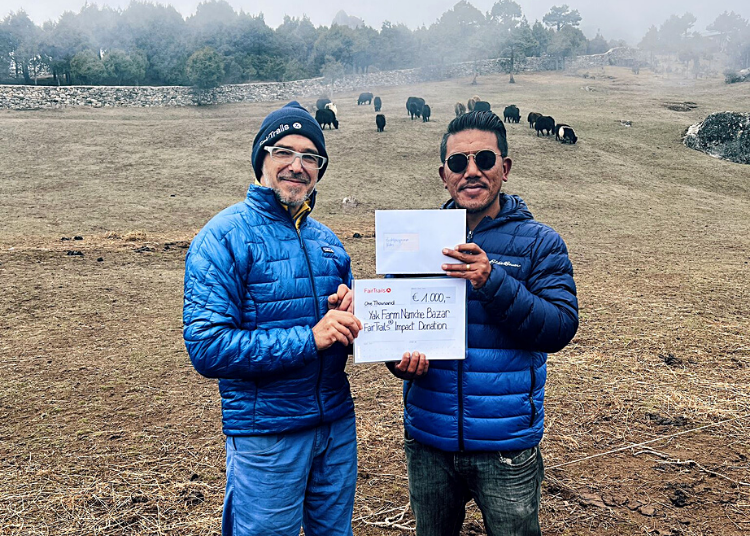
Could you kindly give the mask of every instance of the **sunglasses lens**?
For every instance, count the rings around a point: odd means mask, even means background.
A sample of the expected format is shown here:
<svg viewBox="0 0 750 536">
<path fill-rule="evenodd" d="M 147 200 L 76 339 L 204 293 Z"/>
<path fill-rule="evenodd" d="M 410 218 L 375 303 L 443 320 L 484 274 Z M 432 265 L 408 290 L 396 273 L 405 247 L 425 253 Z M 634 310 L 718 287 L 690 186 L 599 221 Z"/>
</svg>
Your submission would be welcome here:
<svg viewBox="0 0 750 536">
<path fill-rule="evenodd" d="M 468 158 L 465 154 L 457 153 L 452 155 L 447 159 L 447 163 L 448 167 L 451 171 L 455 173 L 459 173 L 463 172 L 466 168 L 468 164 Z"/>
<path fill-rule="evenodd" d="M 485 171 L 491 169 L 495 165 L 496 161 L 496 156 L 494 152 L 487 150 L 483 150 L 476 153 L 475 158 L 475 162 L 478 168 Z"/>
<path fill-rule="evenodd" d="M 490 150 L 483 150 L 473 154 L 477 168 L 483 171 L 493 168 L 496 163 L 496 154 Z M 465 171 L 468 165 L 469 155 L 461 153 L 455 153 L 448 158 L 446 162 L 450 170 L 454 173 L 461 173 Z"/>
</svg>

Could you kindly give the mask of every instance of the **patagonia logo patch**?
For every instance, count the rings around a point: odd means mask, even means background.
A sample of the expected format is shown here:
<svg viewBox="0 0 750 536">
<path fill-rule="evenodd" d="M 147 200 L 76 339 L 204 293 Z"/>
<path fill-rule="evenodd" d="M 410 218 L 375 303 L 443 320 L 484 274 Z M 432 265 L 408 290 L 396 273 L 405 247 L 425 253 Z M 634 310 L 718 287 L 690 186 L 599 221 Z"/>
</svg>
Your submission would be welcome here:
<svg viewBox="0 0 750 536">
<path fill-rule="evenodd" d="M 326 246 L 321 247 L 321 248 L 323 255 L 327 257 L 331 257 L 335 256 L 335 252 L 333 248 Z"/>
</svg>

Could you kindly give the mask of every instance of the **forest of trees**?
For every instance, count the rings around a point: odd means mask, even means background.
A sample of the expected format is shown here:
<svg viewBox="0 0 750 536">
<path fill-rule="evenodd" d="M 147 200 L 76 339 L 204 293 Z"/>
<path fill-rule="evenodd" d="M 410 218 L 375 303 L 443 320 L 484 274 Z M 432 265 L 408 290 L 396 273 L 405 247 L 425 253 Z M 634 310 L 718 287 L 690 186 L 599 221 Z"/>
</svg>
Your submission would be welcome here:
<svg viewBox="0 0 750 536">
<path fill-rule="evenodd" d="M 682 16 L 672 15 L 658 28 L 652 24 L 638 45 L 640 49 L 648 52 L 652 58 L 657 54 L 675 57 L 687 67 L 691 66 L 696 75 L 700 73 L 703 60 L 710 60 L 719 53 L 726 55 L 728 62 L 727 69 L 734 70 L 750 68 L 750 23 L 735 13 L 725 11 L 705 28 L 710 34 L 705 36 L 693 29 L 697 19 L 692 13 L 686 13 Z"/>
<path fill-rule="evenodd" d="M 49 21 L 38 27 L 22 9 L 0 20 L 0 82 L 27 84 L 193 85 L 200 87 L 255 81 L 283 81 L 323 76 L 334 78 L 343 74 L 436 65 L 498 57 L 511 57 L 511 63 L 523 57 L 549 55 L 563 60 L 573 55 L 601 53 L 624 42 L 609 42 L 600 34 L 588 40 L 579 28 L 582 16 L 568 5 L 552 6 L 542 20 L 529 24 L 519 4 L 511 0 L 498 0 L 486 14 L 465 0 L 461 0 L 431 25 L 411 30 L 403 24 L 385 21 L 379 30 L 368 26 L 359 19 L 339 13 L 331 26 L 314 26 L 308 18 L 286 17 L 278 29 L 269 28 L 263 17 L 235 11 L 225 0 L 208 0 L 198 5 L 195 15 L 185 18 L 171 6 L 133 0 L 125 10 L 86 4 L 79 13 L 66 12 L 56 21 Z M 696 18 L 689 14 L 668 19 L 659 29 L 652 27 L 638 46 L 654 54 L 675 53 L 694 63 L 717 47 L 736 59 L 737 68 L 747 67 L 750 44 L 747 21 L 732 13 L 720 15 L 708 29 L 721 37 L 710 42 L 691 30 Z"/>
</svg>

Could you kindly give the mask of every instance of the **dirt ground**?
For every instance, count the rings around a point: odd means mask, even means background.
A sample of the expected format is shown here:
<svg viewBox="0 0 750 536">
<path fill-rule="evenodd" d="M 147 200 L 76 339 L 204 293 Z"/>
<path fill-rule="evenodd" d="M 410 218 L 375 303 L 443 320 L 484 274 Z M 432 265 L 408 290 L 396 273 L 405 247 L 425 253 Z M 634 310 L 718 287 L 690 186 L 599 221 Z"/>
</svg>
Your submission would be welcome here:
<svg viewBox="0 0 750 536">
<path fill-rule="evenodd" d="M 577 74 L 520 74 L 511 86 L 505 76 L 480 77 L 475 87 L 468 79 L 374 90 L 383 100 L 387 126 L 377 134 L 372 107 L 356 106 L 356 94 L 335 94 L 341 128 L 325 133 L 332 164 L 319 186 L 319 201 L 313 215 L 336 231 L 352 256 L 355 278 L 374 277 L 374 209 L 435 208 L 447 198 L 437 175 L 439 141 L 457 102 L 478 94 L 499 110 L 513 102 L 524 117 L 535 110 L 574 127 L 580 141 L 572 147 L 535 134 L 524 122 L 507 126 L 513 167 L 506 191 L 523 196 L 537 219 L 555 227 L 566 240 L 576 272 L 582 324 L 566 350 L 549 356 L 544 453 L 546 469 L 541 520 L 545 535 L 740 535 L 750 533 L 750 167 L 715 159 L 681 145 L 684 129 L 716 110 L 750 111 L 748 84 L 725 85 L 722 80 L 685 80 L 614 68 Z M 0 111 L 0 433 L 0 535 L 147 534 L 198 535 L 219 534 L 224 482 L 224 451 L 217 386 L 193 371 L 181 339 L 183 257 L 192 237 L 215 212 L 242 199 L 250 177 L 250 147 L 261 118 L 279 102 L 182 109 L 72 109 L 24 112 Z M 353 533 L 360 536 L 413 534 L 402 442 L 400 384 L 382 365 L 348 366 L 357 410 L 360 464 Z M 434 111 L 430 123 L 409 120 L 404 104 L 409 95 L 423 96 Z M 463 535 L 484 535 L 480 514 L 471 504 Z M 341 204 L 346 196 L 357 198 L 357 206 Z"/>
</svg>

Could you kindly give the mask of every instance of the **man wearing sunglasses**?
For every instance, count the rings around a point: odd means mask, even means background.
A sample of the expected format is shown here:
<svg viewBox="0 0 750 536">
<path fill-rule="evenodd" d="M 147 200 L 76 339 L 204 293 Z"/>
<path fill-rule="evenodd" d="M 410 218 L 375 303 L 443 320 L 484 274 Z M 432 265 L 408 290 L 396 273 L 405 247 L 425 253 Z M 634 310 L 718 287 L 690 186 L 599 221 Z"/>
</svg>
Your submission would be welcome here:
<svg viewBox="0 0 750 536">
<path fill-rule="evenodd" d="M 295 101 L 266 116 L 253 142 L 252 163 L 258 183 L 250 185 L 246 199 L 217 214 L 193 240 L 186 259 L 184 306 L 184 340 L 194 368 L 202 375 L 219 380 L 227 457 L 226 488 L 222 525 L 222 535 L 298 535 L 302 525 L 307 536 L 350 536 L 357 470 L 354 407 L 345 371 L 348 349 L 362 326 L 352 313 L 350 258 L 333 232 L 309 216 L 315 204 L 316 185 L 326 170 L 328 159 L 323 131 L 313 117 Z"/>
<path fill-rule="evenodd" d="M 544 408 L 543 404 L 547 353 L 561 350 L 572 339 L 578 328 L 577 299 L 572 267 L 564 242 L 553 229 L 534 220 L 522 198 L 500 192 L 511 170 L 504 122 L 492 112 L 471 112 L 452 120 L 442 140 L 440 176 L 451 197 L 444 209 L 464 208 L 467 212 L 467 242 L 442 252 L 457 262 L 442 265 L 446 275 L 467 280 L 468 339 L 465 360 L 428 362 L 428 356 L 415 352 L 388 366 L 395 375 L 404 379 L 404 403 L 405 439 L 411 506 L 416 519 L 416 536 L 458 536 L 465 516 L 465 504 L 472 498 L 481 510 L 487 534 L 497 536 L 540 535 L 538 516 L 543 465 L 538 445 L 543 435 Z"/>
</svg>

